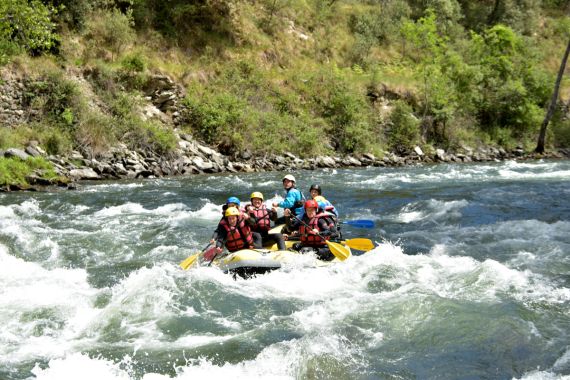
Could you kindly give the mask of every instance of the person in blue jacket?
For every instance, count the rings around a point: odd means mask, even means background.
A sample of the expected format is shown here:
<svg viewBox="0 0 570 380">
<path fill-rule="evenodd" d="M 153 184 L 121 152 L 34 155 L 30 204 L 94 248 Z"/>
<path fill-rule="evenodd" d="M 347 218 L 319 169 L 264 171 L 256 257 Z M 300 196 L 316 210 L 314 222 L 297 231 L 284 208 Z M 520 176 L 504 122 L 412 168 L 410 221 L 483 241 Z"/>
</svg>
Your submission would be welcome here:
<svg viewBox="0 0 570 380">
<path fill-rule="evenodd" d="M 290 174 L 286 174 L 282 179 L 283 187 L 287 192 L 286 196 L 284 200 L 280 202 L 274 202 L 272 205 L 274 211 L 278 206 L 286 210 L 290 210 L 295 216 L 300 216 L 303 212 L 303 208 L 305 197 L 295 186 L 296 181 L 294 176 Z M 277 219 L 275 223 L 278 224 L 284 224 L 286 220 L 285 216 Z"/>
<path fill-rule="evenodd" d="M 272 204 L 274 208 L 280 207 L 284 209 L 290 209 L 296 216 L 300 215 L 303 211 L 303 206 L 305 198 L 301 192 L 296 188 L 295 179 L 294 175 L 288 174 L 282 178 L 283 186 L 287 193 L 285 199 L 280 202 L 275 202 Z"/>
</svg>

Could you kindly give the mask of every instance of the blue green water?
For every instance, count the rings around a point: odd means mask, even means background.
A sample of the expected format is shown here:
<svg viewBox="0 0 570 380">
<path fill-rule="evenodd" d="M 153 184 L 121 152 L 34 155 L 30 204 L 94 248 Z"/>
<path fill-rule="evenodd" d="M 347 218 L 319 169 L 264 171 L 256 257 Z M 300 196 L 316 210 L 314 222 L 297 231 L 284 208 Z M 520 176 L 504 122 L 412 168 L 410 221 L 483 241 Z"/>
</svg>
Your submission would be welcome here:
<svg viewBox="0 0 570 380">
<path fill-rule="evenodd" d="M 221 206 L 230 194 L 246 201 L 252 191 L 262 191 L 268 201 L 284 196 L 280 180 L 284 172 L 199 176 L 127 182 L 81 183 L 76 191 L 0 194 L 0 379 L 200 379 L 204 378 L 261 379 L 557 379 L 570 377 L 570 161 L 499 162 L 497 163 L 309 171 L 295 172 L 300 189 L 307 193 L 312 182 L 322 184 L 324 195 L 338 207 L 344 220 L 373 219 L 376 228 L 366 229 L 343 225 L 344 237 L 373 239 L 378 248 L 329 267 L 316 267 L 305 260 L 251 280 L 236 280 L 212 267 L 182 271 L 177 263 L 205 246 L 221 215 Z"/>
</svg>

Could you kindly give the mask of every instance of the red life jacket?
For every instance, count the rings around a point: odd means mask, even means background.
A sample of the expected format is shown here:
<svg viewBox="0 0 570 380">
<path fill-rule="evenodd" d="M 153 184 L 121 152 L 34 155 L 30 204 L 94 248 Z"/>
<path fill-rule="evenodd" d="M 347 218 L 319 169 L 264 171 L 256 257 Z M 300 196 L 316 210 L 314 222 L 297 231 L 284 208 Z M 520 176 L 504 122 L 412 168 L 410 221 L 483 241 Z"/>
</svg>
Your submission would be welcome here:
<svg viewBox="0 0 570 380">
<path fill-rule="evenodd" d="M 253 237 L 250 229 L 245 223 L 244 218 L 239 218 L 237 223 L 235 227 L 231 227 L 225 218 L 220 222 L 226 231 L 227 236 L 226 240 L 225 245 L 229 252 L 234 252 L 244 248 L 248 248 L 253 245 Z"/>
<path fill-rule="evenodd" d="M 259 209 L 254 208 L 253 213 L 256 219 L 256 223 L 252 230 L 256 232 L 266 232 L 270 230 L 270 214 L 265 205 L 263 203 Z"/>
<path fill-rule="evenodd" d="M 329 237 L 322 237 L 316 234 L 308 233 L 314 229 L 320 230 L 319 225 L 319 220 L 322 218 L 328 217 L 328 215 L 324 213 L 320 213 L 312 217 L 307 224 L 303 223 L 299 226 L 300 240 L 304 246 L 319 247 L 325 246 L 326 244 L 325 240 L 329 240 Z M 304 222 L 307 216 L 303 217 Z"/>
</svg>

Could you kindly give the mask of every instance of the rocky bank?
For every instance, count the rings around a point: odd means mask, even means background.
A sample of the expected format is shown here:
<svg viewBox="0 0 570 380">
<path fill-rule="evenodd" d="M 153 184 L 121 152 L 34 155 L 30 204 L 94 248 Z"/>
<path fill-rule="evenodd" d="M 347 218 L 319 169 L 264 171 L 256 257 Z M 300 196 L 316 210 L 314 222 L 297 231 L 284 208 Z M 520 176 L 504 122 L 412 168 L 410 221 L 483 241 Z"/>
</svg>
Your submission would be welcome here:
<svg viewBox="0 0 570 380">
<path fill-rule="evenodd" d="M 255 156 L 245 151 L 230 157 L 222 154 L 187 134 L 176 132 L 178 140 L 178 148 L 165 157 L 149 151 L 135 151 L 128 149 L 126 145 L 121 143 L 109 148 L 107 152 L 94 158 L 87 154 L 76 151 L 65 157 L 48 155 L 37 142 L 32 141 L 23 149 L 16 147 L 0 151 L 0 157 L 16 157 L 24 160 L 30 157 L 42 156 L 51 162 L 62 179 L 55 182 L 45 181 L 40 171 L 26 178 L 32 187 L 26 189 L 36 190 L 41 187 L 57 185 L 73 188 L 76 181 L 85 180 L 95 180 L 149 178 L 210 173 L 228 173 L 267 171 L 289 171 L 304 169 L 381 166 L 397 166 L 438 163 L 457 163 L 537 158 L 534 154 L 525 151 L 519 147 L 512 151 L 491 147 L 464 147 L 459 151 L 449 153 L 439 148 L 433 152 L 425 152 L 418 146 L 406 155 L 399 155 L 386 151 L 382 158 L 369 154 L 346 156 L 323 156 L 303 159 L 290 153 L 275 155 Z M 184 94 L 183 90 L 168 77 L 156 74 L 145 88 L 145 98 L 148 103 L 141 111 L 144 117 L 157 119 L 164 123 L 171 123 L 176 130 L 180 115 L 180 101 Z M 37 112 L 25 102 L 25 95 L 30 87 L 30 80 L 3 75 L 0 85 L 0 128 L 14 128 L 38 116 Z M 570 150 L 560 150 L 539 157 L 562 158 L 570 158 Z M 0 189 L 4 191 L 23 190 L 19 187 L 7 185 Z M 76 80 L 85 81 L 82 76 Z M 90 72 L 84 72 L 84 76 L 88 76 Z"/>
</svg>

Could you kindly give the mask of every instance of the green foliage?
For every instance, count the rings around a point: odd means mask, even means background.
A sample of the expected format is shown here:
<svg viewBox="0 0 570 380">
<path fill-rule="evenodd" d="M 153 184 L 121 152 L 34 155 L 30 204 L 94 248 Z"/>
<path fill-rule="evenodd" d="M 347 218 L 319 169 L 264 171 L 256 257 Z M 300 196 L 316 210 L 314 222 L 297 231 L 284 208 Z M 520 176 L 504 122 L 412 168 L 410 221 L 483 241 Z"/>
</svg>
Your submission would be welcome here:
<svg viewBox="0 0 570 380">
<path fill-rule="evenodd" d="M 31 83 L 24 97 L 24 104 L 39 111 L 43 115 L 48 118 L 50 122 L 65 129 L 69 130 L 73 129 L 75 119 L 73 114 L 80 111 L 80 105 L 79 100 L 81 96 L 78 88 L 74 83 L 64 78 L 62 74 L 58 72 L 50 72 L 42 79 Z"/>
<path fill-rule="evenodd" d="M 140 73 L 146 70 L 147 64 L 145 57 L 139 53 L 135 53 L 125 56 L 121 62 L 121 67 L 128 73 Z"/>
<path fill-rule="evenodd" d="M 133 118 L 125 122 L 127 123 L 125 125 L 127 132 L 122 136 L 122 140 L 126 142 L 130 149 L 141 151 L 150 151 L 160 155 L 166 155 L 172 152 L 177 146 L 177 139 L 173 132 L 170 128 L 158 125 L 157 123 L 143 121 L 139 119 Z"/>
<path fill-rule="evenodd" d="M 56 129 L 52 129 L 51 132 L 46 135 L 44 139 L 43 144 L 47 153 L 54 155 L 62 155 L 67 153 L 71 151 L 73 146 L 69 134 L 60 132 Z"/>
<path fill-rule="evenodd" d="M 43 178 L 50 179 L 55 179 L 57 175 L 51 163 L 40 157 L 36 158 L 28 158 L 27 160 L 23 161 L 17 158 L 0 158 L 0 185 L 18 185 L 23 186 L 27 185 L 26 177 L 35 172 L 41 173 Z"/>
<path fill-rule="evenodd" d="M 132 0 L 132 6 L 135 25 L 139 28 L 154 28 L 164 35 L 175 40 L 183 46 L 194 45 L 200 47 L 204 47 L 206 41 L 211 41 L 217 38 L 229 41 L 234 41 L 236 33 L 234 22 L 234 16 L 240 6 L 240 0 L 205 0 L 193 2 L 182 0 L 172 0 L 167 2 L 160 0 Z"/>
<path fill-rule="evenodd" d="M 477 95 L 473 97 L 478 114 L 479 123 L 483 128 L 508 127 L 516 131 L 515 136 L 520 136 L 539 124 L 539 110 L 548 102 L 548 98 L 551 91 L 548 77 L 542 73 L 536 66 L 536 60 L 521 38 L 509 28 L 501 25 L 497 25 L 486 32 L 483 36 L 473 35 L 473 50 L 476 63 L 480 71 L 480 79 L 477 87 Z"/>
<path fill-rule="evenodd" d="M 322 110 L 322 116 L 333 126 L 329 133 L 334 146 L 340 149 L 341 152 L 350 153 L 364 149 L 372 139 L 371 132 L 371 127 L 366 117 L 369 112 L 368 106 L 364 101 L 363 96 L 351 90 L 346 83 L 340 81 L 331 83 L 328 94 L 321 102 Z"/>
<path fill-rule="evenodd" d="M 547 141 L 553 141 L 556 146 L 565 148 L 570 147 L 570 120 L 556 120 L 558 121 L 553 121 L 551 130 L 552 130 L 551 134 Z"/>
<path fill-rule="evenodd" d="M 463 16 L 462 23 L 466 28 L 477 32 L 481 32 L 488 28 L 498 24 L 504 24 L 521 33 L 528 34 L 535 30 L 539 21 L 541 0 L 520 0 L 514 1 L 510 0 L 498 1 L 480 1 L 458 0 L 461 6 Z"/>
<path fill-rule="evenodd" d="M 213 144 L 224 136 L 229 137 L 234 130 L 238 130 L 243 126 L 244 116 L 247 111 L 247 105 L 240 99 L 236 96 L 228 93 L 221 93 L 219 94 L 213 94 L 201 99 L 187 97 L 185 103 L 188 108 L 188 113 L 187 117 L 190 124 L 203 140 L 209 144 Z"/>
<path fill-rule="evenodd" d="M 60 22 L 64 23 L 76 30 L 80 30 L 84 27 L 85 21 L 89 18 L 89 14 L 97 4 L 97 1 L 87 0 L 51 0 L 50 2 L 55 8 L 59 9 L 59 18 Z"/>
<path fill-rule="evenodd" d="M 114 8 L 110 10 L 97 10 L 86 23 L 85 32 L 85 37 L 88 42 L 87 51 L 88 56 L 101 57 L 105 58 L 105 49 L 111 50 L 111 61 L 120 55 L 123 50 L 135 40 L 135 33 L 132 27 L 133 20 L 130 12 L 124 13 Z"/>
<path fill-rule="evenodd" d="M 56 47 L 59 43 L 59 37 L 54 31 L 55 25 L 50 18 L 56 13 L 54 8 L 43 4 L 37 0 L 28 1 L 24 0 L 3 0 L 0 4 L 0 64 L 6 63 L 8 57 L 14 54 L 20 49 L 36 54 L 50 50 Z"/>
<path fill-rule="evenodd" d="M 351 15 L 349 21 L 349 27 L 351 31 L 355 36 L 356 41 L 352 49 L 352 61 L 359 63 L 366 63 L 371 48 L 377 45 L 385 45 L 397 39 L 399 35 L 399 24 L 408 17 L 410 13 L 410 9 L 406 2 L 402 0 L 396 0 L 385 3 L 378 7 L 374 7 L 371 11 L 367 10 L 362 13 Z"/>
<path fill-rule="evenodd" d="M 415 145 L 419 143 L 420 136 L 419 127 L 420 122 L 413 114 L 412 108 L 406 103 L 402 101 L 397 101 L 394 106 L 389 118 L 389 127 L 386 132 L 388 145 L 397 152 L 407 152 Z"/>
</svg>

